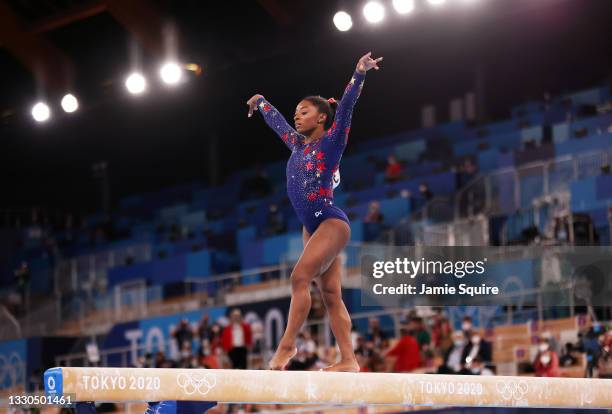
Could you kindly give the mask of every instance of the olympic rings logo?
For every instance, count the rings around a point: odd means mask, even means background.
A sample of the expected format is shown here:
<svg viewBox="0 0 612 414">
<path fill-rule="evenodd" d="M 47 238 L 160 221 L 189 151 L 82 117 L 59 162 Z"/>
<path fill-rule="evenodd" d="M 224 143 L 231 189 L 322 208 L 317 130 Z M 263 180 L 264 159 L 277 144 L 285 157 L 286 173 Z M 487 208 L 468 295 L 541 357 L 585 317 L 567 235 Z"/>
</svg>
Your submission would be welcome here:
<svg viewBox="0 0 612 414">
<path fill-rule="evenodd" d="M 10 388 L 23 383 L 24 375 L 24 365 L 20 357 L 17 353 L 13 352 L 8 356 L 0 354 L 0 389 L 5 388 Z"/>
<path fill-rule="evenodd" d="M 525 396 L 528 391 L 528 384 L 524 381 L 498 381 L 496 384 L 496 388 L 499 394 L 506 400 L 514 400 L 519 401 L 523 400 Z"/>
<path fill-rule="evenodd" d="M 186 374 L 182 373 L 177 376 L 177 384 L 186 394 L 191 395 L 196 393 L 196 392 L 203 396 L 207 395 L 211 389 L 215 387 L 217 382 L 216 377 L 212 374 Z"/>
</svg>

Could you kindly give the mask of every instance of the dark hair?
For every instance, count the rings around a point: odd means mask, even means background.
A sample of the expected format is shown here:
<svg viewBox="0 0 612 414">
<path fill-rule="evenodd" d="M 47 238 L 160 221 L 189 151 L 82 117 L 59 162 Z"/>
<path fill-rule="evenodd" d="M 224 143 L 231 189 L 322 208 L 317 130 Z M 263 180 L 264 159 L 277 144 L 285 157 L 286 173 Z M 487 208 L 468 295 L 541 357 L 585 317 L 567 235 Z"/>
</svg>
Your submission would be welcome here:
<svg viewBox="0 0 612 414">
<path fill-rule="evenodd" d="M 320 96 L 309 96 L 302 99 L 311 102 L 315 106 L 316 106 L 319 112 L 328 115 L 323 128 L 327 129 L 331 128 L 334 120 L 337 107 L 338 103 L 335 99 L 331 102 L 324 98 Z"/>
</svg>

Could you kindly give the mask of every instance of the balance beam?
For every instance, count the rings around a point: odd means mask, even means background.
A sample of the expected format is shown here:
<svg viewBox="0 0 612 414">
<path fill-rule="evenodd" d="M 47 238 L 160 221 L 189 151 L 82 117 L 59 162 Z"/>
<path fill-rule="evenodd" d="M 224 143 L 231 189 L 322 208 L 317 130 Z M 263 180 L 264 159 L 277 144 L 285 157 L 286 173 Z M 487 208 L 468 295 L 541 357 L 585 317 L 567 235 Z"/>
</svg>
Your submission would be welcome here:
<svg viewBox="0 0 612 414">
<path fill-rule="evenodd" d="M 591 408 L 612 409 L 612 379 L 511 377 L 507 376 L 475 376 L 381 373 L 347 373 L 304 371 L 126 368 L 93 368 L 63 367 L 46 370 L 44 377 L 46 395 L 71 395 L 76 401 L 145 402 L 166 400 L 187 401 L 214 401 L 232 403 L 250 403 L 267 404 L 276 403 L 307 404 L 376 404 L 454 406 Z"/>
</svg>

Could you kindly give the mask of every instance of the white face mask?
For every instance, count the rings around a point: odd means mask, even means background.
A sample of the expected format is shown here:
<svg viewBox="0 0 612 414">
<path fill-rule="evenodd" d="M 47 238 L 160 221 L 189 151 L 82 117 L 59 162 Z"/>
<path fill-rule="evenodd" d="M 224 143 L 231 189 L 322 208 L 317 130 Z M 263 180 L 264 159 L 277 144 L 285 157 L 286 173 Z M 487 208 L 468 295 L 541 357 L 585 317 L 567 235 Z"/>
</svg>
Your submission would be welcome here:
<svg viewBox="0 0 612 414">
<path fill-rule="evenodd" d="M 471 329 L 472 328 L 472 324 L 468 322 L 463 322 L 462 325 L 462 329 L 463 331 L 467 331 Z"/>
<path fill-rule="evenodd" d="M 477 345 L 478 344 L 479 344 L 481 340 L 480 336 L 476 335 L 473 335 L 471 339 L 472 343 Z"/>
<path fill-rule="evenodd" d="M 549 349 L 549 345 L 544 343 L 540 344 L 539 344 L 538 348 L 540 352 L 544 352 L 548 350 Z"/>
<path fill-rule="evenodd" d="M 546 365 L 550 362 L 551 358 L 549 355 L 542 355 L 540 358 L 540 362 L 545 365 Z"/>
</svg>

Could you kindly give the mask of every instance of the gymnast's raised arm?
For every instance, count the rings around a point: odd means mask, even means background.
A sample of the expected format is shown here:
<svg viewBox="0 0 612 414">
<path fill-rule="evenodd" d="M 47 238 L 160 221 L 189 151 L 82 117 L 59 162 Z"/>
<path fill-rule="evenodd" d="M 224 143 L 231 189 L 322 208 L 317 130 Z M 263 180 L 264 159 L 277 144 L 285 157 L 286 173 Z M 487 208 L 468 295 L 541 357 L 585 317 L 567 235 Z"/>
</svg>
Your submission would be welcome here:
<svg viewBox="0 0 612 414">
<path fill-rule="evenodd" d="M 379 70 L 378 63 L 384 58 L 380 57 L 374 60 L 371 56 L 371 52 L 369 52 L 361 57 L 357 63 L 354 73 L 344 91 L 343 96 L 338 105 L 335 117 L 335 121 L 328 135 L 331 141 L 343 146 L 345 145 L 350 127 L 353 109 L 359 96 L 365 80 L 365 75 L 368 70 L 372 69 Z"/>
<path fill-rule="evenodd" d="M 260 94 L 256 94 L 247 101 L 247 105 L 249 106 L 248 117 L 252 116 L 253 112 L 259 110 L 268 126 L 275 131 L 291 151 L 293 150 L 297 141 L 298 135 L 296 131 L 290 126 L 280 112 L 275 108 Z"/>
</svg>

